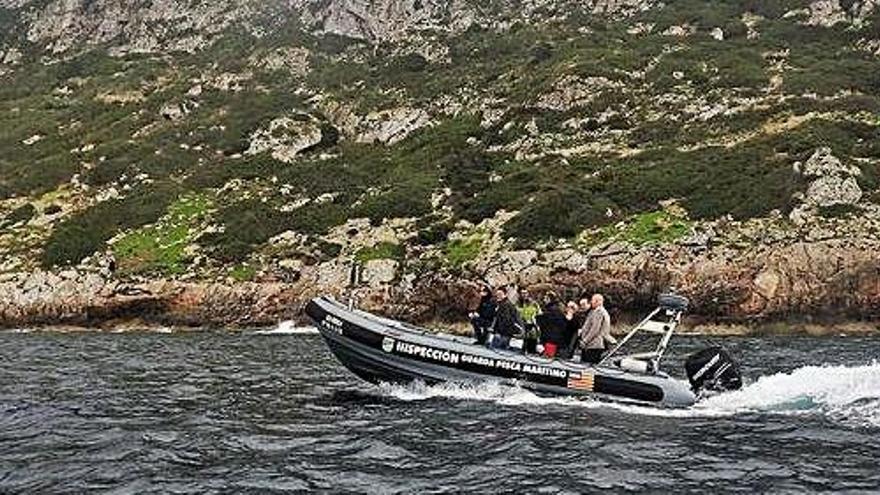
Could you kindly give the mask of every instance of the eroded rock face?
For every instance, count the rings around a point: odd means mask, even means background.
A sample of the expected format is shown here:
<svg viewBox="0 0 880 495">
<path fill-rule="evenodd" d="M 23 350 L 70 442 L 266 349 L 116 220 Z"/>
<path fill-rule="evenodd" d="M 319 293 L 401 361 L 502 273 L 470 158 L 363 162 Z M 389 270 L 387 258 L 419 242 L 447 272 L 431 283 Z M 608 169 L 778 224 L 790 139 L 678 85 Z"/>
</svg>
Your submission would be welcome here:
<svg viewBox="0 0 880 495">
<path fill-rule="evenodd" d="M 367 261 L 363 267 L 362 278 L 364 282 L 371 284 L 386 284 L 395 280 L 397 276 L 397 271 L 399 263 L 395 260 L 391 259 L 377 259 Z"/>
<path fill-rule="evenodd" d="M 863 24 L 865 20 L 874 10 L 878 3 L 876 0 L 859 0 L 852 2 L 845 2 L 843 3 L 839 0 L 816 0 L 811 3 L 808 8 L 808 16 L 805 22 L 806 24 L 826 27 L 830 27 L 840 23 L 850 22 L 857 26 Z"/>
<path fill-rule="evenodd" d="M 256 36 L 264 35 L 265 14 L 296 17 L 318 34 L 332 34 L 373 43 L 402 40 L 438 30 L 454 34 L 463 32 L 475 24 L 503 28 L 518 20 L 530 19 L 547 10 L 566 11 L 585 8 L 597 15 L 626 16 L 649 8 L 659 3 L 652 0 L 595 0 L 586 4 L 569 0 L 553 0 L 505 1 L 493 6 L 494 12 L 486 12 L 486 7 L 467 0 L 442 1 L 438 0 L 292 0 L 282 3 L 256 4 L 239 0 L 194 3 L 183 0 L 157 0 L 146 3 L 129 0 L 55 0 L 45 3 L 34 0 L 4 0 L 0 5 L 7 9 L 33 8 L 26 12 L 25 34 L 30 42 L 45 45 L 50 52 L 59 53 L 112 42 L 114 54 L 178 51 L 194 52 L 210 45 L 217 35 L 232 26 L 243 28 Z"/>
<path fill-rule="evenodd" d="M 310 50 L 299 47 L 282 47 L 274 50 L 262 57 L 253 59 L 252 65 L 270 70 L 284 70 L 291 73 L 299 75 L 305 75 L 309 70 L 310 65 L 309 62 Z"/>
<path fill-rule="evenodd" d="M 258 130 L 251 135 L 250 145 L 245 154 L 257 154 L 269 151 L 274 159 L 287 163 L 292 163 L 298 154 L 320 143 L 322 135 L 319 125 L 310 118 L 306 117 L 299 118 L 281 117 L 271 121 L 267 128 Z"/>
<path fill-rule="evenodd" d="M 592 101 L 601 91 L 620 87 L 622 84 L 604 77 L 590 77 L 582 78 L 575 76 L 565 76 L 555 83 L 553 91 L 540 96 L 534 105 L 539 108 L 561 111 L 566 111 L 576 107 L 585 105 Z"/>
<path fill-rule="evenodd" d="M 792 212 L 791 218 L 800 224 L 818 208 L 840 205 L 856 205 L 862 197 L 862 192 L 856 178 L 862 173 L 858 167 L 845 165 L 836 157 L 832 153 L 830 148 L 823 147 L 816 150 L 800 170 L 801 174 L 811 180 L 808 186 L 801 205 Z"/>
<path fill-rule="evenodd" d="M 377 112 L 372 112 L 359 122 L 360 126 L 363 130 L 357 136 L 356 141 L 364 143 L 374 143 L 393 144 L 400 141 L 416 130 L 430 124 L 431 120 L 427 112 L 421 109 L 406 107 L 401 107 Z"/>
<path fill-rule="evenodd" d="M 829 27 L 841 22 L 843 22 L 847 19 L 846 12 L 842 9 L 838 0 L 818 0 L 811 3 L 809 7 L 809 17 L 806 22 L 808 24 Z"/>
<path fill-rule="evenodd" d="M 373 42 L 399 39 L 409 32 L 443 26 L 443 29 L 464 30 L 472 24 L 475 15 L 468 4 L 462 1 L 449 2 L 434 0 L 386 0 L 374 1 L 352 0 L 334 0 L 327 2 L 315 2 L 315 10 L 307 9 L 304 15 L 306 21 L 317 27 L 319 31 Z"/>
<path fill-rule="evenodd" d="M 230 23 L 247 15 L 247 4 L 233 1 L 213 2 L 194 4 L 180 0 L 156 0 L 146 4 L 128 1 L 88 0 L 55 0 L 32 13 L 27 31 L 27 39 L 33 43 L 46 43 L 49 50 L 57 53 L 76 48 L 79 44 L 96 45 L 113 41 L 117 44 L 116 52 L 149 52 L 163 50 L 194 51 L 205 46 L 212 37 L 226 28 Z"/>
</svg>

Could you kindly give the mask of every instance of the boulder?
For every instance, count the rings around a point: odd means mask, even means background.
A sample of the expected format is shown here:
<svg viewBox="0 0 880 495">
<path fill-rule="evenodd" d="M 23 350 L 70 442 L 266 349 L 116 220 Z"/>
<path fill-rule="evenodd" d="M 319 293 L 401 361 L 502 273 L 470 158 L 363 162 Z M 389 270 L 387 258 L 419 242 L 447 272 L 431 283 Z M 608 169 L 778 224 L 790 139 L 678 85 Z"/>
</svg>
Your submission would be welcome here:
<svg viewBox="0 0 880 495">
<path fill-rule="evenodd" d="M 361 276 L 363 281 L 369 284 L 383 284 L 393 282 L 397 277 L 398 261 L 391 259 L 374 259 L 366 262 L 363 267 Z"/>
<path fill-rule="evenodd" d="M 856 179 L 861 173 L 858 167 L 844 165 L 841 160 L 834 156 L 829 147 L 823 147 L 816 150 L 803 166 L 801 172 L 805 177 L 812 178 L 803 200 L 803 206 L 808 208 L 829 206 L 845 204 L 855 204 L 861 199 L 862 191 Z"/>
<path fill-rule="evenodd" d="M 244 154 L 252 155 L 270 151 L 272 158 L 287 163 L 292 163 L 297 155 L 321 142 L 322 134 L 319 124 L 310 117 L 302 118 L 281 117 L 272 120 L 266 128 L 257 130 L 251 135 L 249 147 Z"/>
<path fill-rule="evenodd" d="M 173 122 L 181 120 L 184 117 L 189 113 L 189 109 L 186 104 L 169 102 L 162 106 L 159 113 L 164 118 Z"/>
</svg>

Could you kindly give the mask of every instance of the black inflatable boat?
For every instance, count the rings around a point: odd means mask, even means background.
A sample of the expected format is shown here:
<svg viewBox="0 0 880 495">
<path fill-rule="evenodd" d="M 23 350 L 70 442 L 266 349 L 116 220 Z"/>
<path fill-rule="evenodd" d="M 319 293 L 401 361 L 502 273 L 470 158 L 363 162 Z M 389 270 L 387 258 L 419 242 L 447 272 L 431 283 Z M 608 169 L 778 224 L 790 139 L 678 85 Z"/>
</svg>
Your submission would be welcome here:
<svg viewBox="0 0 880 495">
<path fill-rule="evenodd" d="M 543 395 L 591 396 L 673 407 L 691 406 L 703 388 L 725 389 L 738 387 L 740 382 L 737 366 L 721 348 L 709 348 L 691 357 L 687 364 L 689 382 L 673 378 L 659 370 L 660 361 L 688 303 L 685 298 L 675 295 L 660 296 L 658 306 L 595 365 L 560 359 L 550 359 L 513 350 L 497 350 L 473 344 L 471 339 L 433 332 L 346 306 L 327 297 L 321 297 L 311 300 L 305 310 L 339 361 L 358 376 L 372 383 L 402 383 L 419 380 L 425 383 L 499 381 L 523 387 Z M 651 351 L 625 355 L 621 353 L 634 336 L 641 333 L 654 334 L 657 346 Z"/>
</svg>

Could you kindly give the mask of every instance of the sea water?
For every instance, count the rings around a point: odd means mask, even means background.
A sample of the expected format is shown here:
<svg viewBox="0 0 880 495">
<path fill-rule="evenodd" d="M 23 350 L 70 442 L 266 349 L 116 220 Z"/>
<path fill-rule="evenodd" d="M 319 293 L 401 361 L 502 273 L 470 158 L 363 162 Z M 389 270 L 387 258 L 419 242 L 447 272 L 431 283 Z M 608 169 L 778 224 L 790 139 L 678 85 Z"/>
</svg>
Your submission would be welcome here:
<svg viewBox="0 0 880 495">
<path fill-rule="evenodd" d="M 543 398 L 519 388 L 490 383 L 477 386 L 412 384 L 372 386 L 361 381 L 335 361 L 315 331 L 286 323 L 270 331 L 244 332 L 99 333 L 1 332 L 0 341 L 0 493 L 296 493 L 306 491 L 371 493 L 514 492 L 522 493 L 643 492 L 749 492 L 798 493 L 829 490 L 872 493 L 880 490 L 880 337 L 845 337 L 677 338 L 665 362 L 665 370 L 680 377 L 684 356 L 709 344 L 724 344 L 741 363 L 747 383 L 742 390 L 713 396 L 688 409 L 666 409 L 571 398 Z"/>
</svg>

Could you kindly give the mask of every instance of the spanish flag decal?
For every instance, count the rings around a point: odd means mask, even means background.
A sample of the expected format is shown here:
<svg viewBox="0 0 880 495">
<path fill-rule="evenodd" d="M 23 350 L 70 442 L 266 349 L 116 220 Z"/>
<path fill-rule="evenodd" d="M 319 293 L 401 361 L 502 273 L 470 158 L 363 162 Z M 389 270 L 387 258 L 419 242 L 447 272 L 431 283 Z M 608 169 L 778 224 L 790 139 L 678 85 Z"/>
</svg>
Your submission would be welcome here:
<svg viewBox="0 0 880 495">
<path fill-rule="evenodd" d="M 586 373 L 579 376 L 575 375 L 571 375 L 568 379 L 567 383 L 567 387 L 573 389 L 593 392 L 594 388 L 594 375 L 592 374 Z"/>
</svg>

